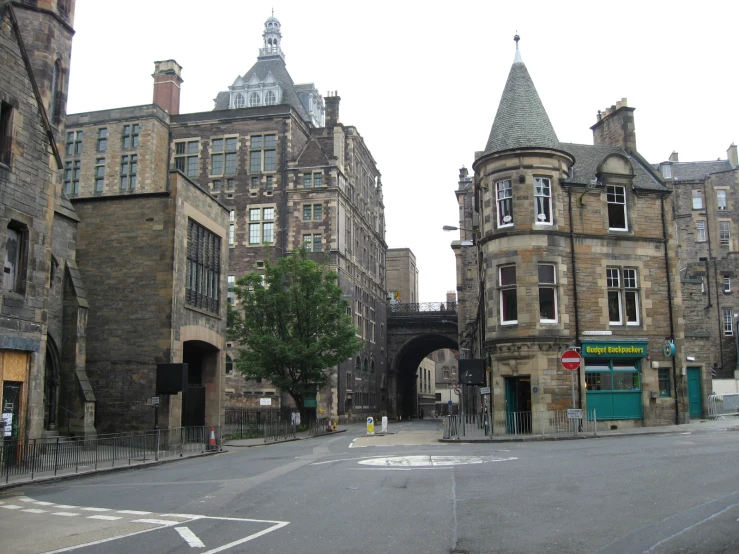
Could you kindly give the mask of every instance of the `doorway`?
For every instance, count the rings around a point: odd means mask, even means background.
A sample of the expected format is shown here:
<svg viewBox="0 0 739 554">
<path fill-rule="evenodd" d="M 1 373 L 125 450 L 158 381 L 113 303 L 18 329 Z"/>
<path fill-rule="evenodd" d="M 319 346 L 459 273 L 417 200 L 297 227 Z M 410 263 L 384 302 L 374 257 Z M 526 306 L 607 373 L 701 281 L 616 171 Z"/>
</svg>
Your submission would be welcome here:
<svg viewBox="0 0 739 554">
<path fill-rule="evenodd" d="M 701 385 L 701 371 L 699 367 L 687 367 L 687 374 L 688 395 L 689 409 L 689 417 L 698 419 L 703 416 L 702 396 Z"/>
<path fill-rule="evenodd" d="M 22 382 L 3 381 L 2 398 L 2 418 L 3 426 L 1 427 L 3 440 L 14 441 L 19 439 L 20 423 L 20 410 L 21 392 Z"/>
<path fill-rule="evenodd" d="M 506 424 L 506 432 L 509 434 L 526 434 L 531 433 L 531 380 L 530 376 L 523 376 L 519 377 L 505 377 Z"/>
</svg>

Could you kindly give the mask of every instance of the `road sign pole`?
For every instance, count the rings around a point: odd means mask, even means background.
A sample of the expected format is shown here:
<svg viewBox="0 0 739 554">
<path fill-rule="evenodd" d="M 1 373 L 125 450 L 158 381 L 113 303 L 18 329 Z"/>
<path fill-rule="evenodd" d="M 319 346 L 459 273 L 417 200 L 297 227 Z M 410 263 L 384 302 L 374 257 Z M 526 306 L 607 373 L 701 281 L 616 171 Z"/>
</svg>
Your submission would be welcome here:
<svg viewBox="0 0 739 554">
<path fill-rule="evenodd" d="M 575 371 L 570 371 L 571 377 L 572 397 L 572 401 L 573 409 L 577 408 L 576 404 L 575 389 L 575 384 L 574 375 Z M 574 434 L 577 435 L 578 420 L 573 419 L 573 426 Z"/>
</svg>

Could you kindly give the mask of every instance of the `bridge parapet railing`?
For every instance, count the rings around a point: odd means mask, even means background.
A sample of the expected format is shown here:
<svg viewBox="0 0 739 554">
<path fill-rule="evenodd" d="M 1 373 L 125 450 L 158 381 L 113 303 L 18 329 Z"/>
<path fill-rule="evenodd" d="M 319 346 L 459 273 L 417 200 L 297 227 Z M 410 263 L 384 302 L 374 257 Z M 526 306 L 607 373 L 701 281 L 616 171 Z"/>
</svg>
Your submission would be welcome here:
<svg viewBox="0 0 739 554">
<path fill-rule="evenodd" d="M 457 302 L 435 302 L 413 303 L 401 303 L 391 301 L 389 304 L 389 312 L 392 314 L 417 313 L 431 313 L 429 312 L 456 314 L 457 312 Z"/>
<path fill-rule="evenodd" d="M 739 393 L 728 393 L 726 394 L 713 394 L 708 397 L 709 418 L 714 419 L 724 419 L 728 416 L 739 416 Z"/>
</svg>

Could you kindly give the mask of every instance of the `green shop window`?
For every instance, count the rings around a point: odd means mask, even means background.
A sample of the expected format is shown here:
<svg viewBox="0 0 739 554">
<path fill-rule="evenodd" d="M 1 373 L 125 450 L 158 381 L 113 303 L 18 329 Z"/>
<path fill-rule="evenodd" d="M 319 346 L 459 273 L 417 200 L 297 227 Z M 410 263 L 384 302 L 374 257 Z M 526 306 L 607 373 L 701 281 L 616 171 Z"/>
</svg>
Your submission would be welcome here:
<svg viewBox="0 0 739 554">
<path fill-rule="evenodd" d="M 588 411 L 595 409 L 598 420 L 617 419 L 638 419 L 642 418 L 640 359 L 616 359 L 606 360 L 585 358 L 585 372 L 586 396 Z"/>
</svg>

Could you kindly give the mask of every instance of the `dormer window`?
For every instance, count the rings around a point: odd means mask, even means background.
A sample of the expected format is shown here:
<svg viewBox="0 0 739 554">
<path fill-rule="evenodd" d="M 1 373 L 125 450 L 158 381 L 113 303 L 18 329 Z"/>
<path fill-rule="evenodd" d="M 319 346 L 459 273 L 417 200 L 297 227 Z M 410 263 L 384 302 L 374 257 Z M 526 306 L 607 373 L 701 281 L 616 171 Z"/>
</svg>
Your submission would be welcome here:
<svg viewBox="0 0 739 554">
<path fill-rule="evenodd" d="M 234 108 L 243 108 L 245 105 L 245 99 L 243 94 L 236 94 L 234 98 Z"/>
<path fill-rule="evenodd" d="M 272 91 L 266 91 L 264 97 L 264 104 L 267 105 L 272 105 L 276 104 L 276 96 L 274 92 Z"/>
<path fill-rule="evenodd" d="M 260 103 L 260 98 L 258 93 L 251 93 L 249 97 L 249 106 L 251 107 L 255 107 L 259 105 Z"/>
<path fill-rule="evenodd" d="M 672 178 L 671 166 L 668 164 L 663 164 L 661 170 L 662 168 L 662 174 L 663 178 L 668 179 Z"/>
</svg>

